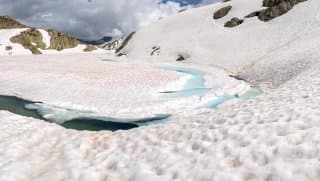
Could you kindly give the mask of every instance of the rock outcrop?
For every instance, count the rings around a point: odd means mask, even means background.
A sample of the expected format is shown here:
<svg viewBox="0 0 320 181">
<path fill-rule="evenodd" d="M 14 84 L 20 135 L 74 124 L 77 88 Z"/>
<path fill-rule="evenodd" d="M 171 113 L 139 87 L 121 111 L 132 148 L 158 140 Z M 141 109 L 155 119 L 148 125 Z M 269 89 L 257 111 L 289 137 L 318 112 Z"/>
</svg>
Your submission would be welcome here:
<svg viewBox="0 0 320 181">
<path fill-rule="evenodd" d="M 119 56 L 126 54 L 124 53 L 119 52 L 127 45 L 132 38 L 134 36 L 135 32 L 133 32 L 129 34 L 122 43 L 116 50 L 116 54 Z"/>
<path fill-rule="evenodd" d="M 101 48 L 107 50 L 116 50 L 121 44 L 123 40 L 124 39 L 115 39 L 117 40 L 113 40 L 100 45 L 98 46 Z"/>
<path fill-rule="evenodd" d="M 229 5 L 229 6 L 224 7 L 216 11 L 213 16 L 214 19 L 219 19 L 225 16 L 229 13 L 232 8 L 233 7 Z"/>
<path fill-rule="evenodd" d="M 79 43 L 79 41 L 75 38 L 71 36 L 63 34 L 63 33 L 52 30 L 48 30 L 48 32 L 51 38 L 50 39 L 50 45 L 48 49 L 54 49 L 60 51 L 64 49 L 72 48 L 76 47 Z"/>
<path fill-rule="evenodd" d="M 42 40 L 43 38 L 41 33 L 35 28 L 31 28 L 27 30 L 22 32 L 18 35 L 15 36 L 10 39 L 11 42 L 21 44 L 24 48 L 28 49 L 34 54 L 42 54 L 40 50 L 38 49 L 46 49 L 46 45 L 45 44 Z"/>
<path fill-rule="evenodd" d="M 225 23 L 224 26 L 225 27 L 226 27 L 230 28 L 235 27 L 243 23 L 243 20 L 236 17 L 233 18 Z"/>
<path fill-rule="evenodd" d="M 261 21 L 269 21 L 282 15 L 286 13 L 292 9 L 293 7 L 299 3 L 306 1 L 308 0 L 264 0 L 263 2 L 263 6 L 268 8 L 260 11 L 253 12 L 247 15 L 246 18 L 249 18 L 257 16 Z"/>
<path fill-rule="evenodd" d="M 0 16 L 0 29 L 6 29 L 21 28 L 26 28 L 29 26 L 24 25 L 21 23 L 15 20 L 9 16 Z"/>
<path fill-rule="evenodd" d="M 86 48 L 82 51 L 87 52 L 91 52 L 95 50 L 97 50 L 96 46 L 90 45 L 86 45 Z"/>
</svg>

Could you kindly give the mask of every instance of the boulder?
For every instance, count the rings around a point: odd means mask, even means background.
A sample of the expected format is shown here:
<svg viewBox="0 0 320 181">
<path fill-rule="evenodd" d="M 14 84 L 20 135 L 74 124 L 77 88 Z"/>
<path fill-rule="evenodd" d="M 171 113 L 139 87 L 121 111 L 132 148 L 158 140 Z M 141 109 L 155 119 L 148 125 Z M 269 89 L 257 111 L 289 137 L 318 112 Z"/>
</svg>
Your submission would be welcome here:
<svg viewBox="0 0 320 181">
<path fill-rule="evenodd" d="M 299 3 L 306 1 L 308 0 L 264 0 L 263 2 L 263 6 L 268 8 L 262 10 L 253 12 L 244 17 L 246 18 L 250 18 L 256 16 L 262 21 L 269 21 L 282 15 L 286 13 L 292 9 L 293 7 Z"/>
<path fill-rule="evenodd" d="M 226 27 L 230 28 L 235 27 L 243 23 L 243 20 L 236 17 L 233 18 L 225 23 L 224 27 Z"/>
<path fill-rule="evenodd" d="M 258 16 L 260 20 L 264 21 L 268 21 L 280 16 L 286 13 L 290 10 L 291 10 L 293 6 L 292 6 L 290 2 L 281 2 L 280 4 L 271 7 L 261 11 Z"/>
<path fill-rule="evenodd" d="M 229 6 L 224 7 L 216 11 L 213 16 L 214 19 L 219 19 L 225 16 L 229 13 L 232 8 L 233 7 L 229 5 Z"/>
</svg>

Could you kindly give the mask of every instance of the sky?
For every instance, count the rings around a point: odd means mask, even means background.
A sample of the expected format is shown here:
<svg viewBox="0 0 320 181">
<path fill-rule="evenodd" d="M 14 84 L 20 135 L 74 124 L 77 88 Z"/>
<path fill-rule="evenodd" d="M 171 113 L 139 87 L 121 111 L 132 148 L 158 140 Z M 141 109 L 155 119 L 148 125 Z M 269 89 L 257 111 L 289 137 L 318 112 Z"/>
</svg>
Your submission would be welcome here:
<svg viewBox="0 0 320 181">
<path fill-rule="evenodd" d="M 116 37 L 123 36 L 155 21 L 161 17 L 169 16 L 182 9 L 190 8 L 215 2 L 220 0 L 0 0 L 0 15 L 8 15 L 28 25 L 43 28 L 51 28 L 75 36 L 75 37 L 89 40 L 98 39 L 104 36 L 111 36 Z"/>
</svg>

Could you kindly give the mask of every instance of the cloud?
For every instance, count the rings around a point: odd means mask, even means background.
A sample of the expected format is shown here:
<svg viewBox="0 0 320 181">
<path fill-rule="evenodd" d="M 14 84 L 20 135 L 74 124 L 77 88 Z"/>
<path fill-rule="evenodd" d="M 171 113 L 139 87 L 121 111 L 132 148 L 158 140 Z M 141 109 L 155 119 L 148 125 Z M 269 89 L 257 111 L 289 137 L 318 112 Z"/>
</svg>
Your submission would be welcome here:
<svg viewBox="0 0 320 181">
<path fill-rule="evenodd" d="M 211 4 L 214 3 L 223 1 L 221 0 L 202 0 L 198 5 L 202 6 L 203 5 Z"/>
<path fill-rule="evenodd" d="M 181 8 L 179 4 L 175 2 L 160 3 L 160 0 L 90 0 L 92 1 L 84 0 L 0 0 L 0 13 L 3 15 L 9 15 L 29 25 L 45 28 L 51 28 L 71 34 L 78 37 L 87 38 L 96 38 L 108 35 L 117 34 L 115 35 L 125 34 L 151 22 L 161 17 L 170 15 L 176 12 Z"/>
<path fill-rule="evenodd" d="M 9 15 L 29 25 L 44 28 L 52 28 L 75 36 L 81 38 L 88 38 L 92 39 L 110 35 L 117 36 L 126 34 L 150 23 L 157 20 L 159 17 L 163 17 L 171 15 L 175 13 L 182 8 L 180 2 L 168 1 L 164 2 L 161 0 L 0 0 L 0 13 L 3 15 Z M 189 9 L 191 6 L 187 6 Z"/>
</svg>

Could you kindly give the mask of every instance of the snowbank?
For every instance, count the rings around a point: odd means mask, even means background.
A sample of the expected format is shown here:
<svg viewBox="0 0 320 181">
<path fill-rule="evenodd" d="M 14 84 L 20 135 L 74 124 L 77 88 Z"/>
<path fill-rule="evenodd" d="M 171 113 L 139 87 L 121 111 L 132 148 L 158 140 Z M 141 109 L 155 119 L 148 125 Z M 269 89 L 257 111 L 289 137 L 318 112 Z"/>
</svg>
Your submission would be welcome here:
<svg viewBox="0 0 320 181">
<path fill-rule="evenodd" d="M 320 146 L 319 111 L 320 93 L 320 68 L 319 64 L 308 71 L 291 80 L 277 89 L 241 104 L 235 104 L 221 108 L 217 111 L 203 112 L 196 114 L 178 115 L 165 124 L 134 129 L 129 131 L 109 132 L 80 132 L 64 129 L 56 125 L 37 120 L 22 117 L 5 112 L 0 112 L 1 125 L 0 130 L 0 147 L 6 149 L 1 149 L 0 164 L 0 180 L 53 180 L 184 180 L 308 180 L 320 180 L 319 150 Z"/>
<path fill-rule="evenodd" d="M 4 111 L 0 112 L 0 149 L 0 174 L 0 180 L 179 180 L 320 180 L 320 108 L 320 50 L 320 16 L 318 12 L 320 4 L 319 0 L 309 0 L 296 6 L 286 14 L 269 22 L 262 22 L 255 18 L 245 19 L 243 24 L 230 29 L 223 27 L 224 23 L 234 16 L 241 17 L 261 8 L 262 0 L 233 0 L 225 3 L 221 3 L 183 12 L 175 16 L 163 19 L 137 32 L 123 51 L 128 54 L 129 59 L 123 58 L 116 59 L 110 55 L 96 54 L 82 54 L 5 57 L 0 59 L 0 94 L 14 95 L 60 107 L 94 111 L 98 114 L 117 115 L 138 115 L 170 112 L 174 114 L 167 123 L 124 131 L 82 132 L 67 130 L 57 125 L 15 115 Z M 205 78 L 205 86 L 214 88 L 204 96 L 195 96 L 184 99 L 173 100 L 161 97 L 160 91 L 180 90 L 191 76 L 159 69 L 159 67 L 177 67 L 190 68 L 201 71 Z M 249 89 L 247 83 L 228 77 L 231 73 L 262 87 L 264 91 L 261 95 L 243 102 L 230 101 L 222 105 L 216 110 L 197 108 L 202 104 L 225 93 L 235 94 Z M 233 7 L 228 15 L 218 20 L 212 20 L 213 12 L 230 3 Z M 188 55 L 189 59 L 183 62 L 174 62 L 179 54 Z M 150 52 L 154 46 L 159 46 L 159 56 L 150 57 Z M 100 61 L 104 59 L 116 61 Z"/>
<path fill-rule="evenodd" d="M 1 29 L 0 32 L 0 55 L 30 55 L 31 53 L 29 50 L 25 49 L 22 45 L 13 43 L 10 40 L 10 38 L 17 35 L 26 30 L 25 28 L 19 29 Z M 10 47 L 12 48 L 9 48 Z"/>
</svg>

